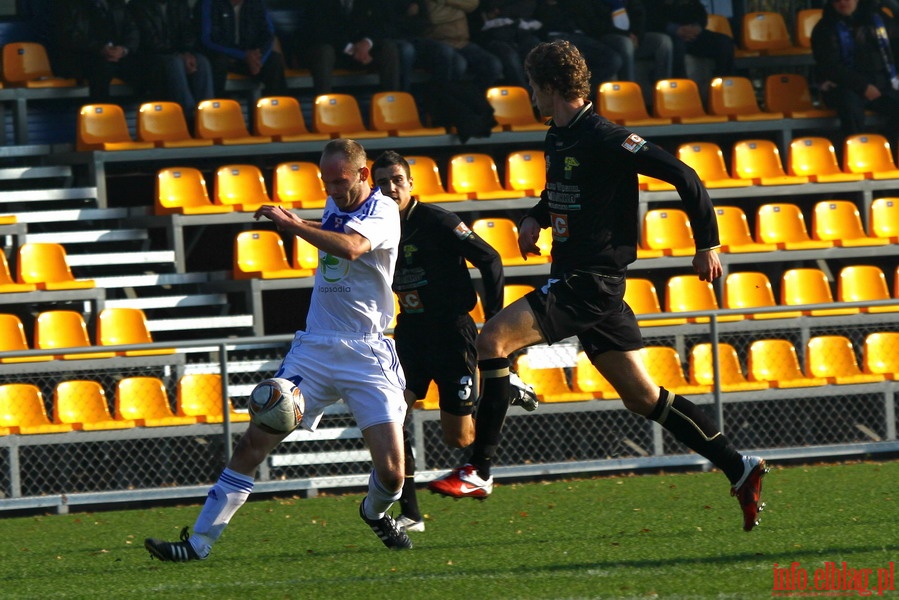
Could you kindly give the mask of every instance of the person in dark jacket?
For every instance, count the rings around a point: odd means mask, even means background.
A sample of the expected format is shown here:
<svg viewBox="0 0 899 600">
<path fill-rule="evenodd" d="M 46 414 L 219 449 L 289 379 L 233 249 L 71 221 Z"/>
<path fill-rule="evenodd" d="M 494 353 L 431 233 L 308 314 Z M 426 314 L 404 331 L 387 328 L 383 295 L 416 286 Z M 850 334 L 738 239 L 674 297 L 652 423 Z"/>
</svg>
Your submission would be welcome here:
<svg viewBox="0 0 899 600">
<path fill-rule="evenodd" d="M 55 43 L 54 71 L 61 76 L 88 80 L 89 94 L 91 102 L 110 102 L 110 82 L 118 77 L 141 91 L 146 83 L 134 55 L 139 47 L 140 35 L 124 0 L 61 0 L 53 5 L 52 19 Z"/>
<path fill-rule="evenodd" d="M 197 104 L 214 96 L 211 66 L 207 58 L 197 51 L 197 38 L 187 0 L 131 0 L 128 6 L 140 31 L 140 49 L 136 55 L 149 79 L 148 93 L 156 100 L 173 100 L 181 105 L 188 123 L 192 123 Z"/>
<path fill-rule="evenodd" d="M 673 42 L 673 76 L 680 78 L 687 77 L 685 58 L 687 54 L 699 57 L 713 59 L 712 76 L 728 76 L 734 74 L 735 43 L 730 36 L 706 29 L 708 21 L 708 13 L 701 0 L 658 0 L 647 14 L 647 30 L 668 34 Z"/>
<path fill-rule="evenodd" d="M 815 64 L 816 79 L 826 104 L 838 112 L 843 135 L 847 136 L 866 131 L 865 111 L 870 110 L 886 116 L 887 122 L 884 132 L 893 143 L 899 131 L 899 76 L 897 72 L 896 54 L 899 41 L 899 29 L 895 20 L 879 9 L 879 4 L 871 0 L 832 0 L 825 4 L 821 19 L 812 31 L 811 41 Z"/>
<path fill-rule="evenodd" d="M 484 498 L 492 489 L 491 464 L 500 440 L 510 388 L 510 354 L 537 343 L 553 344 L 575 336 L 594 366 L 615 388 L 627 409 L 662 426 L 679 441 L 711 462 L 727 476 L 743 513 L 743 527 L 747 532 L 757 525 L 764 459 L 741 455 L 705 411 L 686 398 L 654 384 L 640 356 L 643 340 L 635 314 L 624 300 L 627 266 L 636 259 L 639 225 L 638 173 L 673 183 L 694 227 L 696 250 L 692 266 L 701 280 L 712 281 L 722 275 L 722 266 L 716 252 L 719 242 L 714 205 L 694 170 L 664 150 L 623 127 L 610 123 L 593 110 L 585 61 L 574 46 L 563 40 L 538 45 L 528 56 L 525 65 L 539 111 L 552 117 L 544 145 L 547 166 L 545 191 L 519 223 L 519 245 L 522 256 L 540 253 L 537 242 L 541 228 L 552 227 L 551 271 L 547 283 L 509 305 L 484 324 L 476 344 L 482 389 L 469 463 L 428 484 L 429 489 L 445 496 Z"/>
<path fill-rule="evenodd" d="M 211 63 L 213 76 L 213 89 L 216 96 L 223 97 L 228 71 L 252 77 L 264 85 L 266 95 L 280 95 L 286 92 L 286 83 L 283 56 L 273 48 L 275 40 L 274 27 L 263 0 L 198 0 L 195 6 L 195 20 L 198 26 L 201 49 Z"/>
</svg>

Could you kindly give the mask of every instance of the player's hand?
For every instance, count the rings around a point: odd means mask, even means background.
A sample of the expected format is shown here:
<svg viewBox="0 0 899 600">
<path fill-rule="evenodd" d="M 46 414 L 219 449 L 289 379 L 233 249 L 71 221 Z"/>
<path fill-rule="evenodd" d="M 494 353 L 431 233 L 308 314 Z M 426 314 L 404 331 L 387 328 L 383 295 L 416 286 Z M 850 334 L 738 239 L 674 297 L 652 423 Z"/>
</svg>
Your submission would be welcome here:
<svg viewBox="0 0 899 600">
<path fill-rule="evenodd" d="M 716 250 L 705 251 L 697 252 L 692 262 L 694 270 L 702 281 L 712 282 L 723 274 L 723 270 Z"/>
<path fill-rule="evenodd" d="M 539 237 L 541 228 L 537 220 L 532 217 L 526 217 L 521 222 L 519 228 L 518 243 L 520 252 L 523 259 L 527 260 L 528 254 L 541 255 L 541 252 L 536 243 Z"/>
<path fill-rule="evenodd" d="M 254 219 L 258 221 L 260 218 L 264 217 L 272 221 L 276 226 L 279 231 L 288 229 L 292 226 L 300 225 L 303 223 L 303 219 L 281 206 L 263 205 L 254 214 Z"/>
</svg>

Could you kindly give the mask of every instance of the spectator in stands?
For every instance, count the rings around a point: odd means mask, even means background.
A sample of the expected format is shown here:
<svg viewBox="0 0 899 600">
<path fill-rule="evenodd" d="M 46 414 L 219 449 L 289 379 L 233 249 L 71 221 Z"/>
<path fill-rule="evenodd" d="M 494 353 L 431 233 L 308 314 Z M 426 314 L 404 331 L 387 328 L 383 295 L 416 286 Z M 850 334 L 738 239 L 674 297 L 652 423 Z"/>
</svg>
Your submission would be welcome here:
<svg viewBox="0 0 899 600">
<path fill-rule="evenodd" d="M 595 89 L 603 82 L 617 79 L 623 63 L 621 56 L 613 49 L 599 40 L 588 35 L 575 26 L 573 16 L 566 11 L 558 0 L 537 0 L 535 18 L 542 23 L 541 35 L 548 41 L 565 40 L 573 44 L 578 48 L 585 59 L 590 71 L 591 88 Z"/>
<path fill-rule="evenodd" d="M 537 35 L 543 24 L 535 19 L 536 0 L 483 0 L 477 10 L 469 14 L 469 26 L 472 38 L 479 45 L 498 57 L 502 63 L 505 84 L 527 88 L 528 84 L 523 65 L 526 54 L 542 40 Z"/>
<path fill-rule="evenodd" d="M 672 65 L 673 43 L 668 34 L 646 31 L 646 10 L 641 0 L 565 0 L 564 5 L 573 17 L 576 28 L 610 46 L 620 55 L 623 62 L 619 75 L 620 79 L 638 82 L 643 89 L 645 98 L 650 99 L 655 81 L 672 77 Z M 638 59 L 647 59 L 653 63 L 649 75 L 639 76 L 635 65 Z"/>
<path fill-rule="evenodd" d="M 381 90 L 410 90 L 414 54 L 405 54 L 407 64 L 403 64 L 397 42 L 387 38 L 387 22 L 392 16 L 374 0 L 333 0 L 318 4 L 310 14 L 311 26 L 308 32 L 310 38 L 305 53 L 307 62 L 311 70 L 315 95 L 330 93 L 333 87 L 333 72 L 336 68 L 357 71 L 376 69 L 379 74 Z"/>
<path fill-rule="evenodd" d="M 228 71 L 249 76 L 264 84 L 266 95 L 279 95 L 287 92 L 283 56 L 273 48 L 275 40 L 274 28 L 263 0 L 198 0 L 194 7 L 202 51 L 211 62 L 214 94 L 220 97 L 224 95 Z"/>
<path fill-rule="evenodd" d="M 735 43 L 730 36 L 706 29 L 708 18 L 708 12 L 700 0 L 661 0 L 655 3 L 647 15 L 647 30 L 655 32 L 664 33 L 670 36 L 673 44 L 673 61 L 672 72 L 674 77 L 682 78 L 687 77 L 686 62 L 686 54 L 713 60 L 712 75 L 716 77 L 734 75 Z"/>
<path fill-rule="evenodd" d="M 139 45 L 139 31 L 127 9 L 125 0 L 60 0 L 53 5 L 52 21 L 55 41 L 54 71 L 60 76 L 84 79 L 88 81 L 90 101 L 95 102 L 110 102 L 110 84 L 114 78 L 119 78 L 132 85 L 139 94 L 144 86 L 144 80 L 134 55 Z"/>
<path fill-rule="evenodd" d="M 398 44 L 402 64 L 425 70 L 434 80 L 452 82 L 461 80 L 465 75 L 467 64 L 461 54 L 448 44 L 426 37 L 422 34 L 430 27 L 430 18 L 425 0 L 386 0 L 384 4 L 386 14 L 390 15 L 386 23 L 388 37 L 394 39 Z"/>
<path fill-rule="evenodd" d="M 182 106 L 188 123 L 192 123 L 197 104 L 214 96 L 211 65 L 205 56 L 197 52 L 197 37 L 191 18 L 188 0 L 131 0 L 128 6 L 140 31 L 140 49 L 136 55 L 149 80 L 148 93 L 156 100 L 173 100 Z"/>
<path fill-rule="evenodd" d="M 871 110 L 887 117 L 886 133 L 894 143 L 899 132 L 899 78 L 897 74 L 896 55 L 899 32 L 896 21 L 881 11 L 875 0 L 831 0 L 824 6 L 822 17 L 813 30 L 811 40 L 815 62 L 816 78 L 826 104 L 838 112 L 843 135 L 847 136 L 865 131 L 865 110 Z"/>
</svg>

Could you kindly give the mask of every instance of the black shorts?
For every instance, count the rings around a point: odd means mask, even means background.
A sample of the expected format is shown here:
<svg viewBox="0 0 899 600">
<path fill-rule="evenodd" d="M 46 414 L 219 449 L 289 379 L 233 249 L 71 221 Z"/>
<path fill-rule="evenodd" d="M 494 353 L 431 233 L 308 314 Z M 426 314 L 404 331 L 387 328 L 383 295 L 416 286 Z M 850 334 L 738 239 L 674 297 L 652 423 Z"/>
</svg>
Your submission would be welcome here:
<svg viewBox="0 0 899 600">
<path fill-rule="evenodd" d="M 450 320 L 435 322 L 428 318 L 400 314 L 394 333 L 396 347 L 406 378 L 406 388 L 414 393 L 417 399 L 423 399 L 432 380 L 437 384 L 439 395 L 439 405 L 441 410 L 457 416 L 465 416 L 473 413 L 478 392 L 474 387 L 474 379 L 477 367 L 475 340 L 477 335 L 477 326 L 468 314 Z"/>
<path fill-rule="evenodd" d="M 643 347 L 642 335 L 633 311 L 624 301 L 626 275 L 608 275 L 583 271 L 574 271 L 551 278 L 546 285 L 527 294 L 526 298 L 535 316 L 537 324 L 547 343 L 552 344 L 576 335 L 589 359 L 609 350 L 626 351 L 636 350 Z"/>
</svg>

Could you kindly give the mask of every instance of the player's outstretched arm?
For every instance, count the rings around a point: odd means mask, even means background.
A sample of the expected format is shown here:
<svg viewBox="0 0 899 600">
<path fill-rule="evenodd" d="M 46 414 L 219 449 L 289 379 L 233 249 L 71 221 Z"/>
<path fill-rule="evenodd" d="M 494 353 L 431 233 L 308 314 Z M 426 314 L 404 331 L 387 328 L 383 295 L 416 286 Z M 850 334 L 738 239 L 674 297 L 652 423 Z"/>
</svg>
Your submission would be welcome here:
<svg viewBox="0 0 899 600">
<path fill-rule="evenodd" d="M 723 274 L 723 270 L 716 250 L 713 249 L 709 250 L 698 250 L 692 262 L 693 267 L 701 280 L 710 282 L 715 280 Z"/>
</svg>

